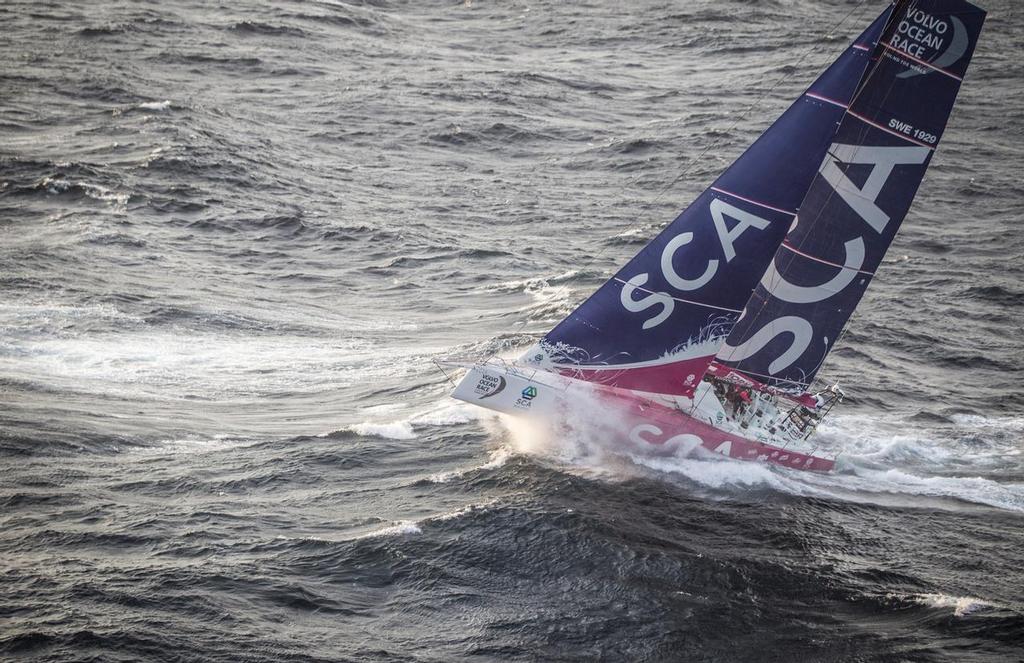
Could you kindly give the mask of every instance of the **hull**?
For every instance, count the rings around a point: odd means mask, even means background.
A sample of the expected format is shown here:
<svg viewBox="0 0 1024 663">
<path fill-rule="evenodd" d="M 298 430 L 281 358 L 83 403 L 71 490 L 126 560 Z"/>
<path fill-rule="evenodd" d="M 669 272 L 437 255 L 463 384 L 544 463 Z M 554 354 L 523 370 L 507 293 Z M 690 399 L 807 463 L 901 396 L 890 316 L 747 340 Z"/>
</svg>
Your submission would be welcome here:
<svg viewBox="0 0 1024 663">
<path fill-rule="evenodd" d="M 835 461 L 815 454 L 810 450 L 799 450 L 792 445 L 755 440 L 714 425 L 713 418 L 704 421 L 684 411 L 676 404 L 651 398 L 640 393 L 604 387 L 569 379 L 543 371 L 532 371 L 500 364 L 472 365 L 452 394 L 456 399 L 514 416 L 544 418 L 571 427 L 585 427 L 600 419 L 603 429 L 610 423 L 621 437 L 624 445 L 630 444 L 650 452 L 684 457 L 709 452 L 737 460 L 765 462 L 801 470 L 828 472 L 834 469 Z"/>
</svg>

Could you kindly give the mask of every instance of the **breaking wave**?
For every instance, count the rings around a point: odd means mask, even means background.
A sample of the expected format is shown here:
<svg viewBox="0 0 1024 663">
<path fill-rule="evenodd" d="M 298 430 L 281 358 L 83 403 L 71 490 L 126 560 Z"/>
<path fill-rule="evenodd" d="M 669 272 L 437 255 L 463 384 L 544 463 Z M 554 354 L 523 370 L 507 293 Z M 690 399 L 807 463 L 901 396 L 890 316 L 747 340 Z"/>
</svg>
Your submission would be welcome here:
<svg viewBox="0 0 1024 663">
<path fill-rule="evenodd" d="M 908 422 L 879 425 L 874 420 L 855 416 L 834 418 L 822 432 L 832 451 L 849 450 L 839 455 L 836 472 L 825 474 L 798 471 L 770 465 L 725 459 L 706 452 L 697 457 L 680 457 L 642 450 L 627 441 L 628 436 L 611 421 L 594 425 L 610 416 L 596 404 L 581 406 L 581 413 L 553 426 L 501 417 L 520 451 L 562 461 L 568 467 L 621 478 L 635 476 L 638 467 L 669 478 L 684 479 L 698 488 L 724 495 L 766 490 L 795 495 L 852 501 L 935 508 L 934 498 L 945 499 L 948 509 L 963 501 L 1024 514 L 1024 460 L 1021 456 L 1018 435 L 1024 428 L 1021 418 L 990 418 L 967 415 L 955 417 L 955 426 L 923 431 Z M 1017 480 L 997 480 L 986 475 L 998 466 Z M 950 438 L 971 439 L 971 444 L 950 444 Z M 894 435 L 893 430 L 912 431 Z"/>
</svg>

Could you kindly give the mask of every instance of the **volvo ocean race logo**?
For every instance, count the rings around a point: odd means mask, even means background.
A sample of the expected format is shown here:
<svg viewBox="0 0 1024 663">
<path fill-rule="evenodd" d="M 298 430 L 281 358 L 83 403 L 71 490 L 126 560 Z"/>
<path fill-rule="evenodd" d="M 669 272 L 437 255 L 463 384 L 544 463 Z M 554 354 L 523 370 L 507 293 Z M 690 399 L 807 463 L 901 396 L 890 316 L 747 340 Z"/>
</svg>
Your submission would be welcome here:
<svg viewBox="0 0 1024 663">
<path fill-rule="evenodd" d="M 968 30 L 962 21 L 956 17 L 941 18 L 927 13 L 919 9 L 912 9 L 899 24 L 890 40 L 889 45 L 919 61 L 927 63 L 939 69 L 945 69 L 957 62 L 967 51 L 969 44 Z M 898 75 L 900 79 L 931 73 L 932 69 L 915 65 L 911 62 L 908 70 Z"/>
<path fill-rule="evenodd" d="M 494 396 L 502 392 L 506 385 L 506 379 L 502 376 L 496 376 L 483 374 L 479 380 L 474 390 L 480 400 Z"/>
</svg>

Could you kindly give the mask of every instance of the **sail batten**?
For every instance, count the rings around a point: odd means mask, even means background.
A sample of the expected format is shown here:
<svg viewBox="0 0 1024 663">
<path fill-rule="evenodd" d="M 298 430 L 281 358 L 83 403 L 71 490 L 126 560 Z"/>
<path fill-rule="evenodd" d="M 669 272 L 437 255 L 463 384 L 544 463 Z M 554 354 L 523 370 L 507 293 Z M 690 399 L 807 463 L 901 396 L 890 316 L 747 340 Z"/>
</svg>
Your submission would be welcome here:
<svg viewBox="0 0 1024 663">
<path fill-rule="evenodd" d="M 763 208 L 792 216 L 796 216 L 796 212 L 784 209 L 781 209 L 760 201 L 754 200 L 716 186 L 711 186 L 710 190 Z"/>
<path fill-rule="evenodd" d="M 804 252 L 794 247 L 784 240 L 781 247 L 798 255 L 820 263 L 826 265 L 834 267 L 838 269 L 854 271 L 869 276 L 873 276 L 874 272 L 856 268 L 830 261 Z"/>
<path fill-rule="evenodd" d="M 810 92 L 806 92 L 805 96 L 834 105 L 843 109 L 848 109 L 848 104 L 842 102 L 828 97 Z"/>
</svg>

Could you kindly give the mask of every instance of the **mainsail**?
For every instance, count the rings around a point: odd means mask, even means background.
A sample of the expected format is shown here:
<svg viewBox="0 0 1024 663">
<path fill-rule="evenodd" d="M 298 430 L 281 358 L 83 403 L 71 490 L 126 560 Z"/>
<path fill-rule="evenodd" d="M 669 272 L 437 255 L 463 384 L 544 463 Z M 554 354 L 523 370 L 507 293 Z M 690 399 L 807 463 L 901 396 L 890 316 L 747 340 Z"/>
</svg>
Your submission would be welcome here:
<svg viewBox="0 0 1024 663">
<path fill-rule="evenodd" d="M 907 212 L 942 135 L 983 24 L 986 12 L 962 0 L 922 0 L 896 4 L 893 17 L 871 56 L 872 64 L 844 115 L 800 206 L 798 215 L 720 351 L 716 361 L 768 385 L 795 392 L 807 389 L 864 293 Z"/>
<path fill-rule="evenodd" d="M 785 236 L 829 146 L 835 142 L 836 129 L 863 78 L 891 11 L 889 7 L 737 161 L 622 269 L 524 355 L 521 361 L 580 379 L 618 387 L 666 394 L 691 395 L 732 328 Z"/>
</svg>

